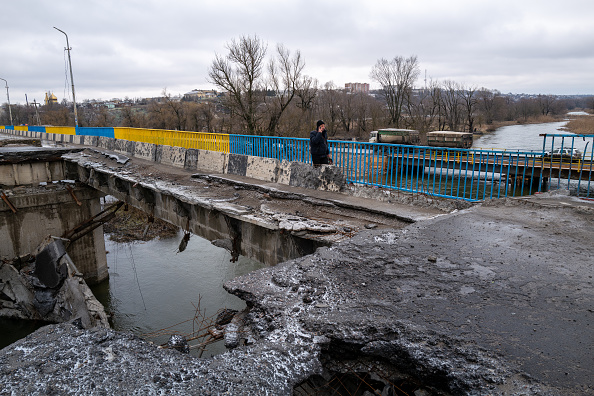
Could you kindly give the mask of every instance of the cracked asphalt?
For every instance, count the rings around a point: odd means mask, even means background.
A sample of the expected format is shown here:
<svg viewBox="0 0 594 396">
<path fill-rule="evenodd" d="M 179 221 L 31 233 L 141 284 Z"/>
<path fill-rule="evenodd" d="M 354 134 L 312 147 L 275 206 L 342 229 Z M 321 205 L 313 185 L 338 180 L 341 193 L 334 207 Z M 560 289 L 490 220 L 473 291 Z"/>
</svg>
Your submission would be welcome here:
<svg viewBox="0 0 594 396">
<path fill-rule="evenodd" d="M 441 390 L 459 394 L 540 394 L 581 395 L 594 393 L 594 320 L 594 249 L 591 242 L 594 231 L 594 204 L 590 201 L 546 194 L 542 197 L 491 201 L 459 212 L 410 225 L 401 230 L 382 230 L 364 231 L 351 239 L 329 248 L 320 248 L 315 254 L 235 279 L 225 285 L 228 290 L 246 299 L 259 310 L 279 323 L 297 321 L 311 333 L 326 338 L 324 350 L 340 359 L 334 351 L 347 345 L 361 356 L 382 357 L 407 373 L 431 384 L 442 384 Z"/>
</svg>

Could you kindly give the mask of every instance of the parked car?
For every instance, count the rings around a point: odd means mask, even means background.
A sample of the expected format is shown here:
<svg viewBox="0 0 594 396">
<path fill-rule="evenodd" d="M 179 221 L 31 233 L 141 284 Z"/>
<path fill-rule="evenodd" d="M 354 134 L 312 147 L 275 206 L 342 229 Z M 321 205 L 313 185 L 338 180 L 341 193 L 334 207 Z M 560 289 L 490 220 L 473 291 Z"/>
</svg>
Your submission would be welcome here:
<svg viewBox="0 0 594 396">
<path fill-rule="evenodd" d="M 578 160 L 582 158 L 582 155 L 580 151 L 576 149 L 559 148 L 552 151 L 553 152 L 547 151 L 544 152 L 543 158 L 547 159 Z"/>
</svg>

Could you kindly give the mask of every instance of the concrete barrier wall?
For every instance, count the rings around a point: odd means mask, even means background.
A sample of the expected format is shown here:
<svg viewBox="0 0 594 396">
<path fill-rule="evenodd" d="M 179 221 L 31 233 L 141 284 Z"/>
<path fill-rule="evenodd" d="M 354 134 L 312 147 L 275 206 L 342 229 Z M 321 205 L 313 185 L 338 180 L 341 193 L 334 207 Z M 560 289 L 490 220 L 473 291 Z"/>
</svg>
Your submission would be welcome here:
<svg viewBox="0 0 594 396">
<path fill-rule="evenodd" d="M 136 142 L 134 154 L 134 157 L 140 158 L 146 160 L 155 161 L 156 148 L 155 144 L 140 142 Z"/>
<path fill-rule="evenodd" d="M 193 170 L 197 170 L 198 161 L 199 155 L 201 150 L 197 149 L 187 149 L 186 153 L 186 157 L 184 165 L 185 170 L 186 169 Z"/>
<path fill-rule="evenodd" d="M 186 153 L 187 149 L 179 147 L 166 146 L 162 146 L 162 149 L 160 163 L 167 165 L 176 167 L 181 168 L 185 168 Z"/>
<path fill-rule="evenodd" d="M 264 158 L 260 157 L 248 156 L 246 169 L 245 176 L 264 181 L 273 182 L 277 182 L 280 163 L 277 159 L 271 158 Z"/>
<path fill-rule="evenodd" d="M 290 183 L 291 167 L 292 162 L 286 161 L 282 161 L 279 165 L 277 169 L 277 182 L 281 184 L 289 185 Z"/>
<path fill-rule="evenodd" d="M 157 162 L 170 166 L 205 172 L 244 176 L 264 181 L 312 189 L 340 192 L 345 190 L 346 180 L 340 168 L 332 166 L 321 166 L 316 168 L 308 164 L 297 162 L 280 161 L 276 159 L 196 149 L 189 149 L 178 147 L 131 141 L 102 136 L 76 136 L 37 132 L 32 132 L 31 136 L 49 140 L 68 142 L 93 146 L 107 150 L 114 151 L 146 160 Z M 3 130 L 7 133 L 27 135 L 28 131 L 12 130 Z"/>
<path fill-rule="evenodd" d="M 228 159 L 228 155 L 224 153 L 211 151 L 200 150 L 198 156 L 197 169 L 215 173 L 226 173 Z"/>
<path fill-rule="evenodd" d="M 237 154 L 229 154 L 227 161 L 227 168 L 225 173 L 241 176 L 246 176 L 247 164 L 248 156 Z"/>
</svg>

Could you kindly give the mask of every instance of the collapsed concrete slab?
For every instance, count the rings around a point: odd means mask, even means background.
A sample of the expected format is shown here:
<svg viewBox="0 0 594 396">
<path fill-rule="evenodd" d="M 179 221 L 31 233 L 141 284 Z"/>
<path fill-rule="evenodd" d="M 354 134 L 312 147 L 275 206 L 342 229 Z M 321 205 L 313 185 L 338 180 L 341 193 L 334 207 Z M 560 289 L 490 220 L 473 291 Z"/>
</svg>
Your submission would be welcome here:
<svg viewBox="0 0 594 396">
<path fill-rule="evenodd" d="M 247 301 L 251 311 L 241 313 L 243 328 L 236 330 L 242 340 L 232 340 L 237 349 L 210 359 L 199 359 L 171 350 L 161 350 L 129 334 L 100 329 L 85 331 L 68 324 L 46 327 L 0 351 L 0 386 L 8 392 L 25 393 L 35 390 L 64 393 L 125 393 L 141 390 L 148 393 L 193 394 L 211 393 L 292 395 L 294 386 L 303 387 L 312 378 L 327 380 L 332 373 L 371 374 L 376 392 L 389 392 L 392 385 L 409 379 L 427 394 L 462 395 L 580 395 L 592 393 L 592 307 L 594 303 L 591 236 L 594 231 L 594 209 L 592 203 L 563 197 L 563 201 L 513 200 L 498 201 L 412 225 L 402 230 L 369 230 L 335 246 L 318 250 L 315 254 L 236 278 L 225 285 L 227 290 Z"/>
<path fill-rule="evenodd" d="M 294 385 L 302 381 L 310 375 L 321 371 L 315 346 L 304 347 L 283 343 L 263 343 L 247 348 L 243 348 L 208 359 L 198 359 L 172 349 L 160 349 L 129 333 L 119 333 L 102 327 L 84 331 L 72 323 L 43 327 L 27 337 L 0 351 L 0 392 L 10 394 L 168 394 L 191 395 L 225 394 L 236 395 L 291 395 Z"/>
<path fill-rule="evenodd" d="M 545 394 L 581 395 L 594 392 L 591 379 L 594 375 L 592 332 L 594 297 L 591 236 L 594 232 L 594 204 L 576 199 L 573 206 L 549 200 L 542 204 L 525 200 L 502 200 L 412 225 L 401 231 L 366 231 L 333 247 L 319 249 L 315 254 L 237 278 L 224 285 L 227 290 L 247 301 L 252 310 L 248 315 L 252 336 L 266 341 L 289 342 L 300 344 L 319 343 L 329 364 L 335 368 L 372 359 L 375 370 L 389 373 L 387 379 L 407 376 L 439 392 L 450 394 Z"/>
<path fill-rule="evenodd" d="M 90 328 L 96 326 L 109 327 L 108 319 L 103 307 L 96 299 L 67 253 L 61 241 L 48 238 L 40 246 L 25 262 L 13 263 L 19 266 L 19 270 L 9 262 L 0 262 L 0 317 L 4 317 L 16 319 L 37 320 L 50 323 L 59 323 L 76 319 L 82 328 Z"/>
</svg>

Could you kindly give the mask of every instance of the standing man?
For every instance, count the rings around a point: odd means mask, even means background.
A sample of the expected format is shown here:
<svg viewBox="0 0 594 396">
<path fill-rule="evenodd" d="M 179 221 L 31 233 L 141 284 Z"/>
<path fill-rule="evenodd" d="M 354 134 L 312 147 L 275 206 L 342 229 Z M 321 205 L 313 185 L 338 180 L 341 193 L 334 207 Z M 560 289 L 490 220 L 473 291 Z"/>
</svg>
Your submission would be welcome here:
<svg viewBox="0 0 594 396">
<path fill-rule="evenodd" d="M 317 167 L 323 164 L 332 164 L 332 162 L 328 146 L 327 138 L 327 134 L 325 124 L 322 120 L 318 120 L 316 130 L 310 132 L 310 150 L 313 164 Z"/>
</svg>

